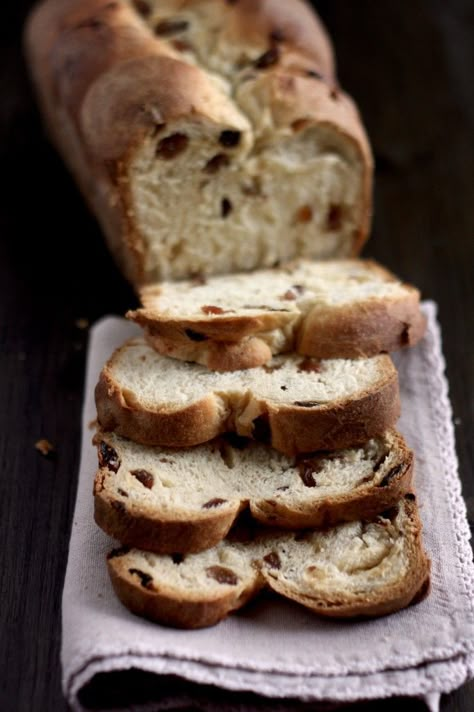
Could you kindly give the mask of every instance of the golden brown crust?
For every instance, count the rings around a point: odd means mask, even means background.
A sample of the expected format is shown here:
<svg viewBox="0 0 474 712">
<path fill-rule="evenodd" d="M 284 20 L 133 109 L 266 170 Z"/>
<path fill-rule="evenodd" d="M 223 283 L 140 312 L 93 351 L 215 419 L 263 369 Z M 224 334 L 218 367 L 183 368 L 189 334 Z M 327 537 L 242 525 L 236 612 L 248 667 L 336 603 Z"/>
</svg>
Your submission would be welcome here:
<svg viewBox="0 0 474 712">
<path fill-rule="evenodd" d="M 139 402 L 134 394 L 120 387 L 112 375 L 114 361 L 127 346 L 127 342 L 122 348 L 117 350 L 101 372 L 95 392 L 98 420 L 104 431 L 112 431 L 139 444 L 169 447 L 188 447 L 209 441 L 221 434 L 229 431 L 265 442 L 286 455 L 292 455 L 319 450 L 335 450 L 361 444 L 393 426 L 400 415 L 399 389 L 397 372 L 390 358 L 386 357 L 384 371 L 372 389 L 357 396 L 336 400 L 327 405 L 310 401 L 289 405 L 276 403 L 250 397 L 244 411 L 236 414 L 215 391 L 183 408 L 168 408 L 152 409 Z"/>
<path fill-rule="evenodd" d="M 131 546 L 162 554 L 199 552 L 215 545 L 226 536 L 242 507 L 239 502 L 235 502 L 232 508 L 227 507 L 225 512 L 214 511 L 193 520 L 180 519 L 179 514 L 176 513 L 167 520 L 163 518 L 166 513 L 158 512 L 154 517 L 149 508 L 146 514 L 140 513 L 139 508 L 128 506 L 126 501 L 118 501 L 102 490 L 97 485 L 101 477 L 101 470 L 96 477 L 94 520 L 105 532 L 125 545 Z"/>
<path fill-rule="evenodd" d="M 114 383 L 103 370 L 95 394 L 99 422 L 104 431 L 114 431 L 139 443 L 149 445 L 159 445 L 173 447 L 187 447 L 211 440 L 218 434 L 224 431 L 225 415 L 219 409 L 216 399 L 212 397 L 205 398 L 177 411 L 156 411 L 146 410 L 133 402 L 132 394 L 126 394 Z"/>
<path fill-rule="evenodd" d="M 319 303 L 305 313 L 270 310 L 253 315 L 243 313 L 231 314 L 211 314 L 181 319 L 159 312 L 160 287 L 148 287 L 141 292 L 143 307 L 127 313 L 127 317 L 144 328 L 147 340 L 154 349 L 164 355 L 201 364 L 212 370 L 222 371 L 252 368 L 265 364 L 273 354 L 268 342 L 268 334 L 283 330 L 287 335 L 281 346 L 274 347 L 273 356 L 281 350 L 322 359 L 337 358 L 365 358 L 415 345 L 424 335 L 426 328 L 426 318 L 420 308 L 420 292 L 410 285 L 404 284 L 404 295 L 395 297 L 374 297 L 344 305 L 324 306 Z M 371 260 L 364 260 L 363 265 L 389 282 L 396 279 L 392 274 Z M 202 338 L 197 342 L 188 335 L 199 334 Z"/>
<path fill-rule="evenodd" d="M 151 136 L 157 125 L 183 117 L 200 117 L 217 122 L 222 113 L 216 102 L 216 90 L 207 72 L 182 60 L 178 51 L 155 35 L 131 5 L 117 0 L 47 0 L 38 5 L 28 21 L 25 39 L 30 68 L 50 134 L 73 173 L 88 203 L 100 221 L 110 248 L 127 278 L 136 286 L 150 278 L 145 271 L 146 242 L 137 225 L 129 182 L 128 170 L 134 155 L 146 136 Z M 362 177 L 353 243 L 353 253 L 358 252 L 366 238 L 370 221 L 372 161 L 366 137 L 355 107 L 335 86 L 332 52 L 325 30 L 306 4 L 297 0 L 283 4 L 275 0 L 244 0 L 238 3 L 216 3 L 216 11 L 226 13 L 220 31 L 221 46 L 239 44 L 264 52 L 277 46 L 281 58 L 277 65 L 264 72 L 262 90 L 268 94 L 276 120 L 282 125 L 302 117 L 310 123 L 328 127 L 351 145 L 361 167 Z M 222 92 L 218 94 L 222 104 L 231 103 Z M 314 72 L 310 81 L 307 72 Z"/>
<path fill-rule="evenodd" d="M 414 501 L 414 495 L 409 494 L 410 501 L 405 500 L 405 505 L 409 517 L 406 536 L 409 553 L 408 557 L 409 565 L 404 576 L 391 586 L 380 591 L 370 592 L 364 597 L 349 594 L 332 597 L 330 595 L 323 598 L 313 597 L 301 593 L 278 579 L 271 569 L 263 569 L 262 573 L 273 590 L 303 605 L 321 616 L 338 618 L 373 617 L 383 616 L 406 607 L 412 603 L 419 603 L 428 593 L 431 563 L 424 550 L 421 539 L 422 535 L 422 526 L 417 507 Z"/>
<path fill-rule="evenodd" d="M 261 523 L 277 527 L 293 529 L 312 528 L 325 528 L 346 521 L 354 521 L 360 519 L 369 519 L 395 505 L 405 493 L 409 491 L 412 485 L 413 475 L 413 457 L 411 452 L 407 451 L 407 460 L 401 470 L 390 481 L 386 486 L 382 485 L 366 487 L 358 491 L 343 494 L 318 503 L 310 512 L 307 508 L 296 509 L 275 500 L 263 500 L 250 504 L 251 514 Z"/>
<path fill-rule="evenodd" d="M 342 400 L 329 406 L 303 407 L 297 405 L 277 408 L 271 404 L 267 404 L 266 413 L 273 447 L 287 455 L 291 455 L 318 450 L 336 450 L 361 444 L 393 426 L 400 416 L 400 408 L 398 379 L 395 369 L 379 384 L 377 389 L 358 398 Z M 244 436 L 250 433 L 241 432 Z"/>
<path fill-rule="evenodd" d="M 108 557 L 108 569 L 114 591 L 121 602 L 131 611 L 137 615 L 165 625 L 179 628 L 194 629 L 215 625 L 233 611 L 244 606 L 246 602 L 256 595 L 263 586 L 263 578 L 258 574 L 244 589 L 240 587 L 236 590 L 226 586 L 221 594 L 212 598 L 205 596 L 200 599 L 191 592 L 188 598 L 183 598 L 181 592 L 178 596 L 172 589 L 166 591 L 166 585 L 160 587 L 159 591 L 140 586 L 123 564 L 120 557 Z"/>
<path fill-rule="evenodd" d="M 407 552 L 408 566 L 403 576 L 394 583 L 365 593 L 347 591 L 334 594 L 330 588 L 325 592 L 311 596 L 298 590 L 298 585 L 290 585 L 280 578 L 279 569 L 269 565 L 261 565 L 252 578 L 237 590 L 225 586 L 221 594 L 208 595 L 191 590 L 187 592 L 173 590 L 165 581 L 160 581 L 159 591 L 151 583 L 148 589 L 145 582 L 140 585 L 132 570 L 128 569 L 121 550 L 108 556 L 108 568 L 114 589 L 121 602 L 134 613 L 160 623 L 183 628 L 197 628 L 213 625 L 222 619 L 230 612 L 242 606 L 259 592 L 265 585 L 277 593 L 304 606 L 320 616 L 340 618 L 362 618 L 383 616 L 419 602 L 429 593 L 431 564 L 423 548 L 421 537 L 422 527 L 413 494 L 408 494 L 402 502 L 408 517 L 404 525 L 403 535 Z"/>
</svg>

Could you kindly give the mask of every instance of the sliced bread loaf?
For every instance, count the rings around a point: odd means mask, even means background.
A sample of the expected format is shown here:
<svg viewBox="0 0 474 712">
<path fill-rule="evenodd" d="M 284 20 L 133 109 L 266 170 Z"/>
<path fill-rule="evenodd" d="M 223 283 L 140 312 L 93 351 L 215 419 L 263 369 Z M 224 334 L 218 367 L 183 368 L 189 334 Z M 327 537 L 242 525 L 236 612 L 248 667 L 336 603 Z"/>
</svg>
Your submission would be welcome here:
<svg viewBox="0 0 474 712">
<path fill-rule="evenodd" d="M 195 361 L 215 370 L 231 370 L 257 366 L 267 362 L 275 354 L 291 351 L 320 358 L 350 358 L 365 357 L 395 350 L 415 343 L 423 336 L 426 320 L 420 309 L 418 290 L 401 282 L 394 276 L 372 261 L 348 260 L 321 262 L 302 260 L 284 268 L 263 270 L 252 273 L 149 286 L 141 291 L 142 309 L 129 313 L 128 317 L 145 327 L 148 340 L 160 353 L 188 361 Z"/>
<path fill-rule="evenodd" d="M 30 68 L 49 132 L 102 225 L 111 248 L 128 278 L 136 285 L 163 279 L 187 278 L 195 271 L 218 273 L 248 270 L 301 256 L 322 258 L 357 254 L 367 236 L 371 210 L 372 161 L 365 133 L 353 102 L 337 86 L 331 47 L 326 32 L 305 2 L 257 2 L 157 0 L 45 0 L 33 14 L 27 28 L 26 45 Z"/>
<path fill-rule="evenodd" d="M 428 590 L 430 565 L 421 543 L 421 526 L 413 494 L 407 494 L 397 505 L 372 520 L 346 523 L 331 529 L 293 533 L 263 533 L 241 540 L 230 537 L 213 548 L 197 554 L 167 556 L 154 554 L 143 550 L 122 548 L 112 551 L 108 558 L 109 573 L 117 596 L 133 613 L 167 625 L 188 628 L 198 628 L 215 624 L 230 612 L 241 607 L 261 589 L 267 587 L 323 616 L 337 617 L 374 616 L 384 615 L 404 607 L 420 598 Z"/>
<path fill-rule="evenodd" d="M 413 455 L 400 435 L 393 431 L 387 432 L 357 448 L 289 458 L 268 447 L 237 436 L 223 437 L 191 449 L 175 450 L 139 445 L 114 434 L 99 432 L 94 439 L 98 447 L 99 466 L 94 485 L 96 523 L 106 532 L 124 544 L 160 553 L 196 552 L 213 546 L 225 537 L 240 512 L 248 507 L 253 517 L 264 524 L 288 528 L 314 528 L 373 516 L 393 506 L 411 487 Z"/>
<path fill-rule="evenodd" d="M 221 373 L 215 373 L 200 365 L 187 363 L 160 355 L 143 340 L 138 338 L 127 342 L 115 352 L 102 371 L 96 390 L 96 399 L 99 423 L 105 431 L 113 431 L 138 443 L 174 447 L 192 446 L 209 440 L 226 431 L 264 441 L 288 455 L 325 449 L 338 449 L 363 443 L 392 426 L 399 415 L 399 397 L 397 372 L 389 356 L 383 355 L 369 359 L 317 361 L 293 355 L 277 356 L 261 368 Z"/>
</svg>

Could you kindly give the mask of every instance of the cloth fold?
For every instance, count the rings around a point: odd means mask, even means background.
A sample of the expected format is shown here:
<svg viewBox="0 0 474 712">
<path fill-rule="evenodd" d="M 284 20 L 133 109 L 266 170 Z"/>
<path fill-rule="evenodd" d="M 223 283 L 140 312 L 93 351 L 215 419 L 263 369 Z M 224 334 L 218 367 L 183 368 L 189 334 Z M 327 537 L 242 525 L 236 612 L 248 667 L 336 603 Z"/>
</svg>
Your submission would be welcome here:
<svg viewBox="0 0 474 712">
<path fill-rule="evenodd" d="M 93 522 L 92 485 L 97 463 L 89 424 L 95 417 L 93 394 L 99 371 L 116 346 L 138 333 L 136 326 L 116 317 L 106 317 L 93 327 L 90 338 L 83 420 L 82 456 L 63 598 L 62 664 L 64 693 L 73 709 L 178 709 L 180 683 L 159 686 L 171 675 L 193 683 L 215 686 L 236 693 L 253 693 L 276 700 L 272 709 L 284 709 L 284 698 L 306 702 L 339 703 L 404 695 L 422 698 L 431 711 L 439 710 L 440 693 L 451 691 L 474 676 L 474 571 L 469 530 L 457 469 L 452 421 L 435 304 L 426 301 L 422 306 L 428 318 L 427 336 L 417 347 L 394 355 L 400 378 L 402 411 L 399 427 L 416 454 L 416 485 L 424 528 L 424 542 L 432 561 L 432 591 L 422 603 L 385 618 L 362 622 L 343 622 L 319 619 L 299 606 L 265 595 L 214 628 L 190 632 L 173 630 L 141 620 L 127 611 L 114 596 L 107 575 L 105 557 L 114 544 Z M 118 671 L 133 670 L 154 674 L 152 706 L 140 700 L 113 703 L 113 695 L 107 697 L 107 679 L 115 688 Z M 245 710 L 265 708 L 265 700 L 228 708 Z M 94 700 L 91 691 L 99 680 L 101 693 Z"/>
</svg>

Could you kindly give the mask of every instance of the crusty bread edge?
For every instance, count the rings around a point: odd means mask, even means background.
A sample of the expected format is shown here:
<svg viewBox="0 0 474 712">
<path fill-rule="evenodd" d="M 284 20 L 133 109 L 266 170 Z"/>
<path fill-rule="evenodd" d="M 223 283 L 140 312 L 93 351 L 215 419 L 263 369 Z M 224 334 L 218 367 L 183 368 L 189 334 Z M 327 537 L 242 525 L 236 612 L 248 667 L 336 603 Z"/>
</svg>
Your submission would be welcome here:
<svg viewBox="0 0 474 712">
<path fill-rule="evenodd" d="M 387 370 L 373 389 L 364 391 L 356 398 L 346 398 L 316 408 L 296 405 L 283 405 L 258 399 L 252 400 L 242 414 L 231 413 L 220 398 L 213 393 L 179 410 L 173 409 L 150 410 L 133 400 L 133 394 L 127 394 L 114 381 L 111 371 L 114 359 L 130 342 L 126 342 L 111 357 L 102 371 L 95 392 L 98 420 L 104 431 L 112 431 L 139 444 L 172 447 L 187 447 L 206 442 L 226 431 L 235 431 L 241 435 L 262 440 L 284 454 L 293 455 L 305 452 L 340 449 L 360 444 L 393 426 L 400 415 L 400 404 L 397 372 L 390 358 L 386 357 Z"/>
<path fill-rule="evenodd" d="M 256 570 L 252 579 L 245 586 L 223 586 L 219 595 L 201 597 L 191 591 L 187 597 L 183 597 L 182 592 L 178 593 L 164 583 L 159 590 L 148 588 L 132 579 L 130 573 L 120 560 L 121 556 L 115 556 L 112 551 L 107 558 L 108 570 L 113 588 L 121 603 L 134 614 L 168 626 L 187 629 L 196 629 L 215 625 L 233 611 L 243 606 L 263 588 L 264 580 L 260 572 Z"/>
<path fill-rule="evenodd" d="M 409 515 L 410 537 L 407 543 L 410 548 L 410 564 L 402 579 L 387 589 L 366 596 L 359 600 L 350 600 L 344 601 L 340 596 L 338 600 L 331 601 L 316 598 L 296 592 L 279 580 L 273 569 L 266 567 L 262 568 L 262 573 L 271 589 L 285 597 L 303 605 L 310 610 L 324 617 L 345 618 L 367 618 L 386 615 L 406 607 L 412 603 L 418 603 L 427 595 L 430 578 L 431 563 L 423 547 L 422 540 L 422 526 L 417 507 L 415 502 L 416 498 L 412 492 L 404 496 L 404 506 L 408 509 Z"/>
<path fill-rule="evenodd" d="M 386 485 L 370 483 L 355 490 L 293 508 L 289 505 L 275 500 L 237 500 L 225 502 L 225 507 L 218 507 L 188 515 L 181 512 L 172 514 L 157 507 L 154 511 L 150 505 L 141 506 L 138 502 L 129 507 L 126 500 L 118 500 L 105 490 L 102 483 L 107 474 L 106 466 L 98 469 L 94 484 L 94 514 L 96 523 L 109 535 L 126 545 L 162 554 L 183 553 L 195 553 L 212 547 L 225 537 L 243 509 L 249 507 L 252 516 L 262 524 L 282 528 L 314 528 L 331 526 L 346 521 L 370 518 L 395 505 L 411 487 L 413 476 L 413 454 L 401 436 L 396 433 L 396 447 L 401 450 L 394 467 L 402 464 L 402 468 Z M 94 440 L 97 445 L 104 439 L 107 443 L 106 434 L 97 433 Z"/>
<path fill-rule="evenodd" d="M 367 618 L 386 615 L 422 601 L 429 592 L 431 563 L 424 550 L 421 538 L 422 527 L 415 501 L 415 496 L 410 493 L 404 497 L 404 506 L 409 508 L 411 536 L 409 544 L 411 551 L 410 564 L 401 581 L 372 595 L 365 596 L 355 601 L 344 601 L 340 598 L 332 604 L 326 600 L 312 598 L 306 595 L 297 594 L 278 580 L 271 566 L 262 565 L 248 585 L 236 589 L 225 587 L 220 595 L 201 597 L 191 592 L 187 597 L 163 583 L 158 591 L 134 580 L 120 559 L 120 550 L 113 551 L 108 557 L 108 569 L 113 588 L 118 598 L 132 613 L 167 626 L 190 629 L 212 626 L 224 618 L 231 612 L 243 606 L 266 586 L 283 597 L 302 605 L 319 616 L 339 618 Z"/>
</svg>

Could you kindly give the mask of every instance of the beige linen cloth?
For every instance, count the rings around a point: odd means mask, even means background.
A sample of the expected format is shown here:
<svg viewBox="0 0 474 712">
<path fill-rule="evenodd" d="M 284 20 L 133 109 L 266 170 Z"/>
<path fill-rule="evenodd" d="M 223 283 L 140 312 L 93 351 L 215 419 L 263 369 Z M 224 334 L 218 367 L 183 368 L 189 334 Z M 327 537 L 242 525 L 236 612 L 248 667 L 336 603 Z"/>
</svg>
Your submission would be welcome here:
<svg viewBox="0 0 474 712">
<path fill-rule="evenodd" d="M 89 424 L 95 417 L 93 393 L 100 369 L 111 353 L 126 338 L 137 334 L 136 326 L 116 317 L 103 318 L 91 331 L 83 421 L 82 458 L 62 606 L 63 623 L 62 642 L 63 691 L 74 711 L 88 708 L 87 685 L 97 673 L 104 689 L 117 687 L 117 671 L 133 668 L 160 676 L 176 675 L 187 681 L 223 688 L 225 704 L 199 702 L 201 709 L 254 709 L 285 710 L 285 698 L 313 703 L 305 708 L 314 710 L 317 702 L 337 703 L 402 695 L 423 698 L 432 712 L 439 709 L 440 693 L 452 691 L 474 675 L 474 572 L 465 507 L 458 478 L 451 411 L 447 391 L 435 304 L 428 302 L 423 305 L 428 318 L 428 334 L 419 346 L 396 355 L 402 398 L 400 429 L 416 452 L 416 481 L 424 528 L 424 541 L 432 560 L 432 594 L 419 605 L 381 619 L 362 622 L 342 622 L 320 619 L 293 603 L 265 596 L 213 628 L 190 632 L 170 629 L 142 620 L 128 612 L 113 595 L 104 558 L 114 544 L 93 522 L 92 486 L 97 460 Z M 156 700 L 152 704 L 110 703 L 108 709 L 150 710 L 175 709 L 189 704 L 185 683 L 158 676 L 155 687 Z M 274 700 L 241 704 L 236 691 L 250 691 Z"/>
</svg>

